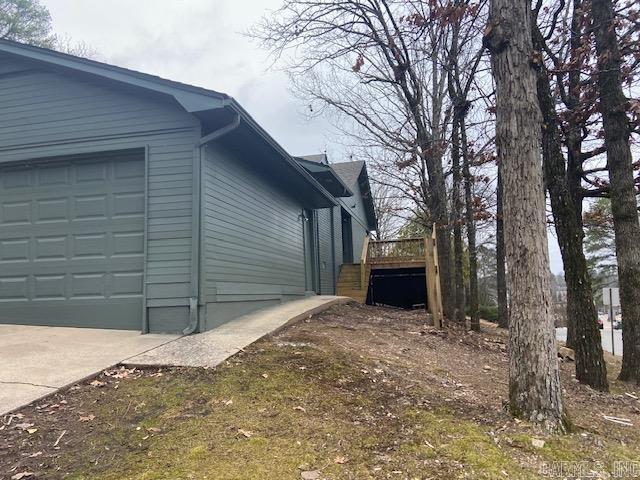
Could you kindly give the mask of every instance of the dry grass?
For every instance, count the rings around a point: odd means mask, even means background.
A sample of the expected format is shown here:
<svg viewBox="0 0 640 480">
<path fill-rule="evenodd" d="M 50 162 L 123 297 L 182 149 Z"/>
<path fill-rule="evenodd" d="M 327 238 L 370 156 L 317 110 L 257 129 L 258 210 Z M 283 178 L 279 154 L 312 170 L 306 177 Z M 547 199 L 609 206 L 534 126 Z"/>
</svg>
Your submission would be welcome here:
<svg viewBox="0 0 640 480">
<path fill-rule="evenodd" d="M 259 342 L 216 369 L 118 370 L 76 387 L 22 410 L 0 433 L 0 479 L 9 479 L 22 471 L 34 474 L 27 478 L 122 479 L 297 479 L 316 471 L 320 478 L 391 478 L 395 479 L 458 478 L 540 478 L 543 467 L 557 461 L 584 461 L 599 472 L 599 478 L 610 478 L 614 460 L 640 460 L 640 402 L 625 393 L 638 394 L 629 386 L 613 381 L 613 394 L 603 395 L 575 383 L 571 377 L 573 364 L 561 365 L 566 399 L 576 430 L 565 436 L 550 435 L 524 422 L 514 421 L 503 409 L 507 388 L 507 360 L 505 333 L 485 323 L 481 335 L 452 329 L 441 333 L 425 325 L 423 313 L 342 305 Z M 630 418 L 635 427 L 626 427 L 605 421 L 601 414 Z M 545 441 L 543 448 L 533 446 L 533 438 Z M 618 365 L 610 364 L 612 379 Z"/>
</svg>

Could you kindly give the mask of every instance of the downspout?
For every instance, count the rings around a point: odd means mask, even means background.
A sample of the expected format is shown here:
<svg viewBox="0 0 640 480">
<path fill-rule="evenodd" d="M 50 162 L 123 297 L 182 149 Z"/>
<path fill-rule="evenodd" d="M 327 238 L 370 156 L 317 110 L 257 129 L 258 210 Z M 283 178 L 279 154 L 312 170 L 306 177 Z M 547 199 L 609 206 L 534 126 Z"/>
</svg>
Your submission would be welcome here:
<svg viewBox="0 0 640 480">
<path fill-rule="evenodd" d="M 331 229 L 331 236 L 332 240 L 331 245 L 332 261 L 333 291 L 333 295 L 337 295 L 337 273 L 336 250 L 335 227 L 335 207 L 331 207 L 330 213 Z"/>
<path fill-rule="evenodd" d="M 315 245 L 314 251 L 316 259 L 316 283 L 317 295 L 322 295 L 321 277 L 321 264 L 320 247 L 319 230 L 318 211 L 314 209 L 312 214 L 313 218 L 314 239 Z"/>
<path fill-rule="evenodd" d="M 185 336 L 194 333 L 200 324 L 199 313 L 200 281 L 201 248 L 202 226 L 201 222 L 202 194 L 202 171 L 205 160 L 205 146 L 209 143 L 218 139 L 236 129 L 240 124 L 241 119 L 239 113 L 236 113 L 234 118 L 229 124 L 225 125 L 202 137 L 199 141 L 194 150 L 193 179 L 192 231 L 191 280 L 189 307 L 189 324 L 182 332 Z"/>
</svg>

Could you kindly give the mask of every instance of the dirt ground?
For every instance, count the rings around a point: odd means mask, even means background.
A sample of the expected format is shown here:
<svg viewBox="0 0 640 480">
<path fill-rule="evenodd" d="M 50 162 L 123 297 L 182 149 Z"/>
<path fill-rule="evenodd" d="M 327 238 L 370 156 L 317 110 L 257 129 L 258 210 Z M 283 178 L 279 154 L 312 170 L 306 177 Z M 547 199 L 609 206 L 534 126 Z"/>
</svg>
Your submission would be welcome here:
<svg viewBox="0 0 640 480">
<path fill-rule="evenodd" d="M 62 478 L 85 479 L 379 479 L 622 478 L 640 478 L 640 450 L 640 389 L 614 381 L 620 363 L 608 356 L 612 393 L 603 395 L 574 382 L 572 361 L 561 362 L 564 397 L 573 425 L 572 433 L 554 436 L 509 416 L 504 409 L 507 393 L 506 332 L 485 323 L 480 334 L 452 328 L 440 332 L 426 325 L 424 313 L 351 305 L 337 307 L 258 342 L 216 369 L 114 369 L 0 420 L 0 479 Z M 612 423 L 605 415 L 627 419 L 633 426 Z"/>
</svg>

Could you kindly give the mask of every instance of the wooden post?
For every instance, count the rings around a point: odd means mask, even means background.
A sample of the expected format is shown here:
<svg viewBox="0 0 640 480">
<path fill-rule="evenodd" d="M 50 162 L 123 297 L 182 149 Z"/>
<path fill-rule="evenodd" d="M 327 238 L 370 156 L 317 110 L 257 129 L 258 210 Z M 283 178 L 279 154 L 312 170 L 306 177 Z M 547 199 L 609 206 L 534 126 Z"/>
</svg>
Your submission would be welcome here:
<svg viewBox="0 0 640 480">
<path fill-rule="evenodd" d="M 438 328 L 442 328 L 443 312 L 441 289 L 441 285 L 438 258 L 438 249 L 436 233 L 436 227 L 434 223 L 431 236 L 432 244 L 432 248 L 433 262 L 435 274 L 434 278 L 436 303 L 438 322 Z"/>
<path fill-rule="evenodd" d="M 428 308 L 429 312 L 432 316 L 435 328 L 442 328 L 442 317 L 441 302 L 439 299 L 439 290 L 437 286 L 439 282 L 435 253 L 435 245 L 432 238 L 424 237 L 425 255 L 425 261 L 427 296 Z"/>
<path fill-rule="evenodd" d="M 436 321 L 434 309 L 436 302 L 433 282 L 434 272 L 430 239 L 424 236 L 425 264 L 425 277 L 427 293 L 427 301 L 428 311 L 432 316 L 435 325 Z"/>
<path fill-rule="evenodd" d="M 368 252 L 369 241 L 370 239 L 368 235 L 364 239 L 362 250 L 360 262 L 360 289 L 361 291 L 368 287 L 368 279 L 366 279 L 366 267 Z M 365 281 L 367 281 L 367 284 L 365 288 Z M 365 294 L 366 297 L 366 291 Z"/>
</svg>

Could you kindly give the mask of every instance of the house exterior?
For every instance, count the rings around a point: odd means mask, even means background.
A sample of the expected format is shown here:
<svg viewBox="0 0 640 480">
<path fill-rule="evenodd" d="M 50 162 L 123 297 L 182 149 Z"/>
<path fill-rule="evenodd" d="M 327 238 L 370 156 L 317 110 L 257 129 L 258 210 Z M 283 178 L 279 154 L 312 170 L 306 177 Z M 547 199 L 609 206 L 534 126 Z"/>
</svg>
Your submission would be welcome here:
<svg viewBox="0 0 640 480">
<path fill-rule="evenodd" d="M 324 156 L 293 159 L 235 100 L 225 94 L 31 46 L 0 40 L 0 323 L 118 328 L 155 332 L 195 332 L 210 329 L 240 315 L 273 304 L 313 294 L 333 294 L 341 264 L 358 259 L 364 236 L 376 227 L 365 165 L 358 162 L 329 165 Z"/>
<path fill-rule="evenodd" d="M 312 289 L 321 294 L 335 294 L 337 281 L 341 264 L 359 262 L 365 237 L 376 228 L 377 222 L 365 162 L 359 161 L 329 164 L 327 155 L 322 154 L 298 157 L 297 161 L 323 185 L 335 198 L 338 204 L 328 208 L 316 209 L 312 218 L 313 230 L 317 234 L 316 242 L 317 268 L 315 272 L 316 278 L 311 278 Z"/>
</svg>

